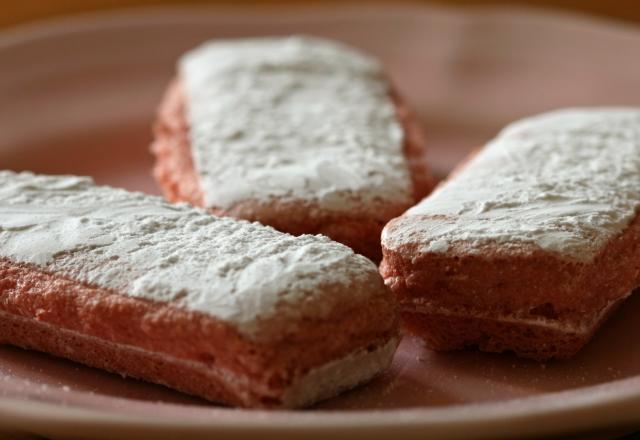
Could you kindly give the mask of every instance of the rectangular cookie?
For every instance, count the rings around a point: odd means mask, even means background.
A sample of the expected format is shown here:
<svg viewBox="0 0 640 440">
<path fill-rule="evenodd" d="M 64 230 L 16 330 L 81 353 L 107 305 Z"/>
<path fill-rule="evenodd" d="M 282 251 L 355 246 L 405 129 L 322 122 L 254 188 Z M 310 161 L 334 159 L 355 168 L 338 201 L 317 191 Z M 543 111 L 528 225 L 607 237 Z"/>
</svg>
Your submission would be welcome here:
<svg viewBox="0 0 640 440">
<path fill-rule="evenodd" d="M 571 357 L 584 345 L 614 308 L 640 284 L 640 221 L 637 214 L 640 203 L 640 108 L 579 108 L 555 111 L 511 124 L 430 196 L 385 227 L 382 238 L 384 256 L 381 272 L 401 304 L 402 317 L 409 330 L 423 337 L 429 346 L 438 350 L 450 350 L 473 346 L 492 352 L 512 351 L 521 356 L 540 360 Z"/>
<path fill-rule="evenodd" d="M 397 313 L 392 296 L 385 287 L 375 265 L 347 247 L 320 236 L 295 237 L 255 223 L 215 217 L 201 209 L 168 203 L 159 198 L 96 185 L 88 178 L 69 176 L 48 176 L 0 171 L 0 342 L 38 350 L 107 370 L 153 382 L 214 401 L 242 407 L 302 407 L 365 382 L 389 365 L 398 342 Z"/>
<path fill-rule="evenodd" d="M 391 85 L 378 61 L 344 44 L 318 38 L 297 36 L 211 41 L 189 52 L 180 59 L 178 77 L 172 82 L 160 106 L 152 149 L 156 156 L 154 175 L 170 201 L 186 201 L 206 208 L 215 214 L 257 221 L 295 235 L 309 233 L 326 235 L 377 261 L 381 258 L 380 233 L 387 221 L 403 212 L 427 194 L 432 186 L 426 164 L 424 140 L 416 119 Z"/>
</svg>

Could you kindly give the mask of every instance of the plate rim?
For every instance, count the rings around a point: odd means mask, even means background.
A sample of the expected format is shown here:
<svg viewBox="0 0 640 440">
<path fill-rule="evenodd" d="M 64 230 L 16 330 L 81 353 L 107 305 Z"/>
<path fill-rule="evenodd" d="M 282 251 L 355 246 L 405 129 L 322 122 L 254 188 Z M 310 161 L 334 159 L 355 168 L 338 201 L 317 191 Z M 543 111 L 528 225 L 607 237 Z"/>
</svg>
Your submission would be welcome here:
<svg viewBox="0 0 640 440">
<path fill-rule="evenodd" d="M 246 433 L 250 432 L 291 433 L 306 429 L 322 435 L 338 431 L 344 435 L 362 431 L 373 431 L 373 437 L 381 438 L 402 428 L 419 434 L 438 433 L 445 438 L 455 437 L 472 429 L 477 437 L 554 433 L 573 432 L 633 423 L 638 420 L 640 376 L 633 377 L 575 389 L 547 393 L 537 396 L 492 402 L 450 405 L 445 407 L 407 408 L 375 410 L 254 410 L 211 407 L 212 416 L 211 420 L 169 418 L 159 419 L 120 412 L 104 412 L 100 409 L 13 398 L 0 398 L 0 425 L 13 425 L 21 429 L 33 428 L 34 424 L 62 428 L 72 425 L 76 427 L 99 427 L 118 431 L 133 429 L 189 433 Z M 570 415 L 575 421 L 569 427 L 563 424 Z M 225 413 L 223 418 L 216 418 L 214 413 Z M 247 418 L 245 413 L 250 413 L 255 417 Z"/>
</svg>

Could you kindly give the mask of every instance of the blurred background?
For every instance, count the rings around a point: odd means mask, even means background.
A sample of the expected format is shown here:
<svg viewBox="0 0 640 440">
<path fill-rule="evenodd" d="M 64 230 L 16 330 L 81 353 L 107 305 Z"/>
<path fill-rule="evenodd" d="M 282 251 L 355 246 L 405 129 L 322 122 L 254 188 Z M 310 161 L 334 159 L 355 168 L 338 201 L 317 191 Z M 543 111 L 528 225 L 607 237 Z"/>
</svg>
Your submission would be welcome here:
<svg viewBox="0 0 640 440">
<path fill-rule="evenodd" d="M 326 0 L 235 0 L 193 0 L 189 1 L 169 0 L 17 0 L 4 0 L 2 4 L 2 12 L 0 16 L 0 26 L 5 27 L 48 17 L 76 13 L 133 6 L 192 4 L 209 4 L 235 6 L 243 5 L 248 7 L 263 6 L 297 6 L 310 4 L 331 3 L 347 3 L 356 4 L 361 2 L 356 1 Z M 552 8 L 607 17 L 636 23 L 640 22 L 640 1 L 636 0 L 487 0 L 433 0 L 431 1 L 414 1 L 409 3 L 425 3 L 475 7 L 489 5 L 524 5 L 548 9 Z"/>
</svg>

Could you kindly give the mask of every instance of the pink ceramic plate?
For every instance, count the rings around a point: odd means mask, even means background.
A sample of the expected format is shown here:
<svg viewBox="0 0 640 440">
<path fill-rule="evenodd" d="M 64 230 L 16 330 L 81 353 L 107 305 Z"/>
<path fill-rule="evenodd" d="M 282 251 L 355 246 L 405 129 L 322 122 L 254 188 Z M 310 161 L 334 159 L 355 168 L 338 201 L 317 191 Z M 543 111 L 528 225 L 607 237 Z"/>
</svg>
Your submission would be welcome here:
<svg viewBox="0 0 640 440">
<path fill-rule="evenodd" d="M 561 106 L 593 104 L 638 104 L 640 100 L 640 35 L 636 30 L 581 18 L 518 10 L 488 10 L 469 12 L 415 6 L 350 8 L 316 7 L 309 9 L 251 11 L 202 9 L 136 10 L 116 14 L 89 16 L 8 31 L 0 37 L 0 168 L 93 175 L 99 183 L 158 193 L 149 173 L 152 161 L 147 149 L 154 110 L 180 53 L 207 38 L 302 32 L 334 37 L 371 51 L 386 62 L 397 84 L 418 111 L 428 132 L 435 172 L 442 176 L 470 149 L 484 143 L 502 125 L 521 116 Z M 640 332 L 640 298 L 631 298 L 581 354 L 571 361 L 543 364 L 521 361 L 509 355 L 486 355 L 474 352 L 437 354 L 421 348 L 416 340 L 405 338 L 389 371 L 369 385 L 305 411 L 281 412 L 246 411 L 222 408 L 160 387 L 126 379 L 55 358 L 10 347 L 0 347 L 0 427 L 52 436 L 81 437 L 145 436 L 150 438 L 173 437 L 179 432 L 202 436 L 244 437 L 259 432 L 264 437 L 292 436 L 350 438 L 356 434 L 377 437 L 486 437 L 562 433 L 625 424 L 640 424 L 640 346 L 634 339 Z"/>
</svg>

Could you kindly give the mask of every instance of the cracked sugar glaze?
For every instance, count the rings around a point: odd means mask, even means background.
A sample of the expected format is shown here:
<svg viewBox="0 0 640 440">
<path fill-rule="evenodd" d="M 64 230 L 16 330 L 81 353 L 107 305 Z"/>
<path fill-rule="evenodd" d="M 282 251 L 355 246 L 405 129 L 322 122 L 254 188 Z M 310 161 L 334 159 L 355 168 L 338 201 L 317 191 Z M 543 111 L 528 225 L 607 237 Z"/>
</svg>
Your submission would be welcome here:
<svg viewBox="0 0 640 440">
<path fill-rule="evenodd" d="M 519 121 L 508 126 L 459 172 L 430 196 L 408 211 L 383 232 L 383 245 L 389 249 L 417 243 L 421 252 L 446 252 L 452 244 L 465 242 L 465 251 L 478 251 L 485 243 L 498 243 L 505 247 L 526 243 L 534 244 L 545 250 L 578 260 L 591 260 L 612 237 L 622 232 L 636 215 L 640 201 L 640 108 L 578 108 L 555 111 Z"/>
<path fill-rule="evenodd" d="M 403 151 L 403 133 L 383 70 L 376 60 L 337 42 L 316 38 L 294 37 L 211 41 L 186 54 L 179 63 L 180 76 L 185 85 L 192 155 L 207 207 L 227 208 L 242 200 L 282 198 L 311 201 L 325 209 L 342 212 L 351 208 L 354 195 L 362 202 L 362 208 L 375 213 L 381 201 L 411 204 L 412 200 L 410 175 Z"/>
<path fill-rule="evenodd" d="M 380 282 L 376 266 L 364 257 L 355 254 L 347 247 L 320 236 L 292 236 L 258 224 L 212 216 L 200 209 L 167 203 L 160 198 L 113 188 L 94 185 L 90 178 L 70 176 L 48 176 L 0 171 L 0 258 L 34 265 L 44 270 L 129 296 L 158 301 L 171 301 L 187 309 L 207 314 L 236 326 L 243 333 L 252 335 L 259 330 L 257 320 L 273 316 L 277 304 L 285 302 L 295 305 L 278 312 L 283 321 L 295 321 L 305 315 L 321 318 L 328 314 L 334 301 L 358 301 L 379 291 L 360 287 Z M 322 301 L 311 301 L 320 295 Z"/>
</svg>

